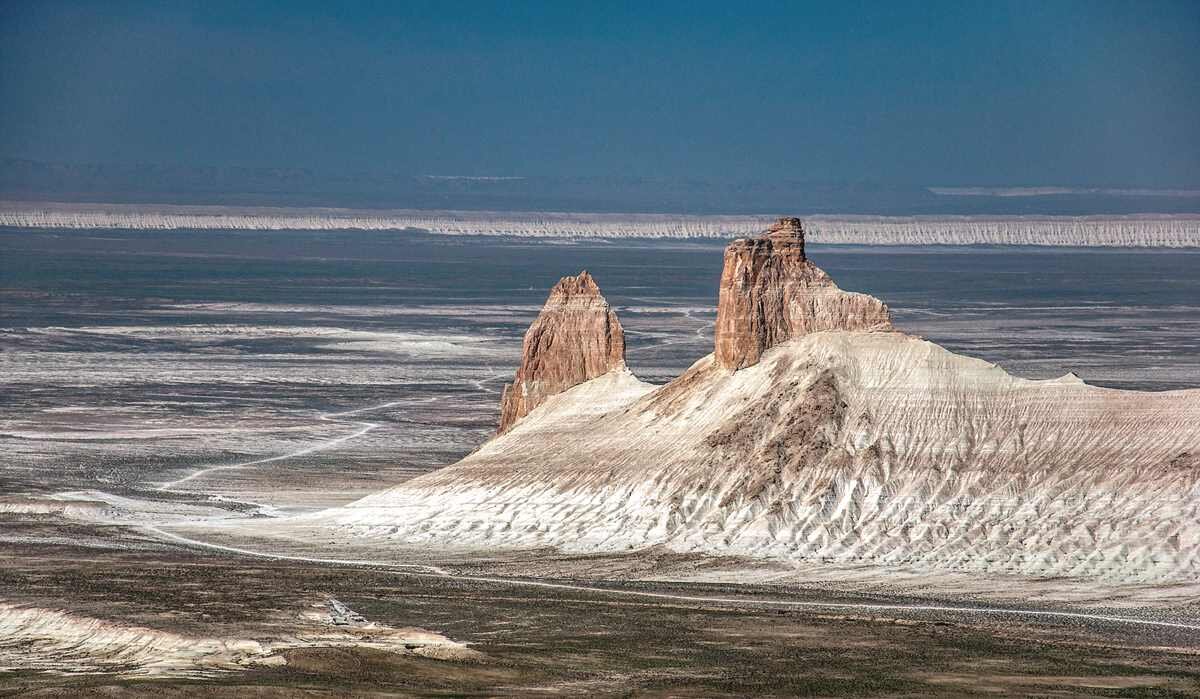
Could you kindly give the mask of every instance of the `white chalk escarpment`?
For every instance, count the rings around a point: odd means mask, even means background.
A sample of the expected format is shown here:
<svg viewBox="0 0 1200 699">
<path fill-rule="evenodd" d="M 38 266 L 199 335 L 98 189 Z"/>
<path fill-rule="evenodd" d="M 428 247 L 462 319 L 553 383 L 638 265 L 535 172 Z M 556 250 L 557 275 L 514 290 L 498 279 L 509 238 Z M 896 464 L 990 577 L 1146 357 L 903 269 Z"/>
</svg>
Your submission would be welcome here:
<svg viewBox="0 0 1200 699">
<path fill-rule="evenodd" d="M 433 234 L 549 238 L 611 238 L 720 239 L 756 233 L 771 221 L 763 216 L 605 213 L 395 210 L 204 206 L 27 202 L 0 202 L 0 227 L 52 229 L 241 230 L 423 230 Z M 1163 247 L 1183 248 L 1200 246 L 1200 215 L 1133 214 L 1092 216 L 816 216 L 808 219 L 812 241 L 824 244 L 885 245 L 993 245 Z"/>
<path fill-rule="evenodd" d="M 818 304 L 819 328 L 805 323 L 804 308 L 768 309 L 759 319 L 786 318 L 794 332 L 778 328 L 738 336 L 756 342 L 732 364 L 710 354 L 666 386 L 655 387 L 638 381 L 622 366 L 549 398 L 503 434 L 452 466 L 314 518 L 356 536 L 412 544 L 477 548 L 553 546 L 569 552 L 615 552 L 655 545 L 683 552 L 761 557 L 785 561 L 857 563 L 952 571 L 1086 578 L 1121 583 L 1197 582 L 1200 577 L 1200 390 L 1146 393 L 1090 387 L 1071 375 L 1045 382 L 1015 378 L 996 366 L 889 329 L 883 303 L 855 298 L 843 328 Z M 727 307 L 754 313 L 757 302 L 730 302 Z"/>
</svg>

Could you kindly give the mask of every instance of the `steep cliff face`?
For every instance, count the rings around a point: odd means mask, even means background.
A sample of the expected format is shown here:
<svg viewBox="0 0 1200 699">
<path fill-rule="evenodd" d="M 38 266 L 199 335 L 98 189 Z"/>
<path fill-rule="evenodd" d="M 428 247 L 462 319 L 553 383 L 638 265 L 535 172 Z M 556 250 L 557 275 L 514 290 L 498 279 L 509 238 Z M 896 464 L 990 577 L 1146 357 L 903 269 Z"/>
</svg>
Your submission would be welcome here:
<svg viewBox="0 0 1200 699">
<path fill-rule="evenodd" d="M 554 286 L 541 312 L 524 337 L 522 361 L 512 384 L 506 385 L 502 396 L 499 433 L 507 432 L 515 423 L 550 397 L 576 385 L 624 366 L 625 342 L 623 331 L 616 314 L 612 311 L 592 276 L 584 270 L 580 275 L 564 277 Z"/>
<path fill-rule="evenodd" d="M 810 333 L 828 330 L 886 330 L 891 328 L 890 314 L 884 303 L 868 295 L 842 291 L 827 274 L 806 258 L 804 231 L 800 219 L 783 217 L 758 239 L 738 239 L 726 248 L 720 285 L 715 337 L 715 355 L 718 366 L 735 370 L 754 365 L 766 350 L 785 341 Z"/>
</svg>

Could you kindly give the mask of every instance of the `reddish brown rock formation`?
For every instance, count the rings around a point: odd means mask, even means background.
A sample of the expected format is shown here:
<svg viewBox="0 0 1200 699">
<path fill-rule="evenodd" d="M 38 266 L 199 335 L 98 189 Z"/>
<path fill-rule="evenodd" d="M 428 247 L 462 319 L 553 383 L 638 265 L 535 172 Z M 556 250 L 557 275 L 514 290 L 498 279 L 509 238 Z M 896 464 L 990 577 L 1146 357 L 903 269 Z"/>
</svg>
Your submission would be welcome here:
<svg viewBox="0 0 1200 699">
<path fill-rule="evenodd" d="M 578 276 L 562 278 L 553 288 L 541 312 L 524 336 L 522 361 L 513 383 L 505 386 L 502 398 L 499 433 L 504 433 L 523 417 L 551 396 L 624 365 L 625 341 L 622 327 L 590 274 L 584 270 Z"/>
<path fill-rule="evenodd" d="M 883 330 L 891 328 L 890 314 L 885 304 L 871 296 L 841 290 L 825 272 L 806 259 L 804 247 L 804 230 L 798 218 L 781 218 L 758 239 L 738 239 L 726 248 L 719 293 L 719 302 L 715 333 L 715 355 L 719 366 L 735 370 L 755 364 L 767 349 L 784 341 L 809 333 L 827 330 Z"/>
</svg>

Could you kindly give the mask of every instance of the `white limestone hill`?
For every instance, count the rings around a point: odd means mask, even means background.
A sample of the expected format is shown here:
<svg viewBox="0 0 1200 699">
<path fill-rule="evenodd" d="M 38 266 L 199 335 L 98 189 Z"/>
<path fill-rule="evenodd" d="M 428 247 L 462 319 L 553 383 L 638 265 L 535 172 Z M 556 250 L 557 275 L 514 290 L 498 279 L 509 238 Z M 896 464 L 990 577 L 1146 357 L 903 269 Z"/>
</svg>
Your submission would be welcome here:
<svg viewBox="0 0 1200 699">
<path fill-rule="evenodd" d="M 925 569 L 1045 576 L 1079 576 L 1116 582 L 1196 582 L 1200 577 L 1200 390 L 1147 393 L 1090 387 L 1073 376 L 1040 382 L 1013 377 L 993 364 L 959 355 L 900 332 L 831 331 L 809 334 L 773 347 L 754 365 L 734 372 L 718 366 L 710 354 L 668 385 L 652 387 L 621 368 L 552 397 L 506 432 L 456 464 L 308 520 L 358 538 L 451 548 L 479 549 L 553 547 L 572 552 L 620 552 L 659 544 L 673 551 L 803 561 L 915 566 Z"/>
<path fill-rule="evenodd" d="M 294 525 L 332 528 L 359 540 L 485 550 L 551 547 L 570 552 L 622 552 L 656 546 L 680 552 L 751 557 L 783 562 L 896 567 L 929 572 L 1084 578 L 1112 583 L 1200 583 L 1200 390 L 1144 393 L 1090 387 L 1072 375 L 1048 382 L 1019 379 L 990 364 L 892 330 L 886 305 L 870 296 L 843 291 L 806 256 L 804 222 L 783 217 L 757 239 L 733 241 L 725 251 L 714 337 L 715 352 L 663 387 L 641 383 L 607 350 L 608 307 L 592 282 L 590 313 L 565 323 L 554 292 L 527 336 L 517 380 L 539 387 L 537 407 L 504 424 L 508 429 L 457 464 Z M 553 342 L 541 342 L 543 326 L 555 321 Z M 582 371 L 581 356 L 608 373 Z"/>
</svg>

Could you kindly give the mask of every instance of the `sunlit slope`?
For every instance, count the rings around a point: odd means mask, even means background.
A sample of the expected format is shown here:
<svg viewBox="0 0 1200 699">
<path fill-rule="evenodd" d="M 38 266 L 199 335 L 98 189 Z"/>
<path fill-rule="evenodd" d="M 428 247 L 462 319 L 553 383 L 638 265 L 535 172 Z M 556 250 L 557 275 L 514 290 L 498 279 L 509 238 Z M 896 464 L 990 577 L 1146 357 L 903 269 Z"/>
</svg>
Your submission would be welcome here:
<svg viewBox="0 0 1200 699">
<path fill-rule="evenodd" d="M 1090 387 L 1071 376 L 1049 381 L 1021 380 L 986 362 L 956 355 L 936 345 L 898 333 L 832 331 L 812 334 L 768 350 L 759 364 L 736 372 L 719 369 L 708 356 L 674 381 L 655 390 L 624 372 L 613 372 L 562 393 L 531 413 L 513 429 L 455 465 L 319 516 L 357 536 L 415 543 L 476 547 L 553 546 L 572 551 L 616 551 L 656 544 L 680 551 L 746 555 L 787 560 L 900 564 L 938 569 L 1097 577 L 1130 582 L 1195 581 L 1200 565 L 1200 390 L 1142 393 Z"/>
</svg>

